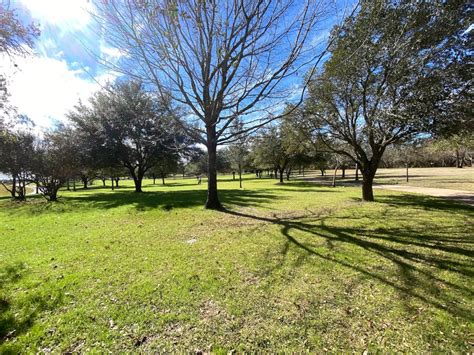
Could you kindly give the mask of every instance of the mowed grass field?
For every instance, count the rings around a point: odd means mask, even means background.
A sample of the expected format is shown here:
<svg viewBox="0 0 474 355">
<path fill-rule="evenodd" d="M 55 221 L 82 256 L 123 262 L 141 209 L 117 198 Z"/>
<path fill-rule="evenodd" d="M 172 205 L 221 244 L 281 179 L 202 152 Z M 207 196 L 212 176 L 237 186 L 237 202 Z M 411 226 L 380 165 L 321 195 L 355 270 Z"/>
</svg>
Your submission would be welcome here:
<svg viewBox="0 0 474 355">
<path fill-rule="evenodd" d="M 194 180 L 169 180 L 166 187 L 145 181 L 143 194 L 135 194 L 128 180 L 116 191 L 98 187 L 63 193 L 59 203 L 48 203 L 42 198 L 31 198 L 25 203 L 12 202 L 7 198 L 0 199 L 0 353 L 35 352 L 140 352 L 179 351 L 300 352 L 304 351 L 351 352 L 473 352 L 474 207 L 426 196 L 376 190 L 376 203 L 361 203 L 359 187 L 330 187 L 312 182 L 291 181 L 281 185 L 270 179 L 257 180 L 247 175 L 243 190 L 238 190 L 238 182 L 222 176 L 219 185 L 226 212 L 207 211 L 202 208 L 206 196 L 205 181 L 199 187 Z"/>
<path fill-rule="evenodd" d="M 409 168 L 409 182 L 406 181 L 406 168 L 378 168 L 374 182 L 377 184 L 387 184 L 404 185 L 437 188 L 460 190 L 469 191 L 474 191 L 474 168 L 470 167 L 458 168 L 448 167 L 440 168 Z M 326 177 L 321 177 L 319 171 L 312 171 L 306 174 L 306 178 L 312 178 L 316 180 L 331 182 L 334 170 L 326 170 Z M 353 182 L 355 177 L 355 169 L 347 169 L 345 179 L 341 179 L 342 171 L 340 168 L 337 173 L 337 178 L 339 182 Z M 360 180 L 363 177 L 359 174 Z"/>
<path fill-rule="evenodd" d="M 3 196 L 8 196 L 10 194 L 0 183 L 0 197 Z"/>
</svg>

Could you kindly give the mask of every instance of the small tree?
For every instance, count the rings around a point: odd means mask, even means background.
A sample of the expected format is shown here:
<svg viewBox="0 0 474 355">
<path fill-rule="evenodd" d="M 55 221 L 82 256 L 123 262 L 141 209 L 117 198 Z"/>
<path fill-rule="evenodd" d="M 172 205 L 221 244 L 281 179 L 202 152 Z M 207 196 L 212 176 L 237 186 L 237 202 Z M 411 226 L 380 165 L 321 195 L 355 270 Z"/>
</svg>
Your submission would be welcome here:
<svg viewBox="0 0 474 355">
<path fill-rule="evenodd" d="M 239 187 L 242 188 L 242 173 L 245 166 L 248 158 L 249 150 L 248 137 L 244 134 L 239 134 L 243 129 L 243 123 L 240 119 L 236 119 L 231 130 L 236 133 L 235 137 L 233 141 L 229 146 L 229 155 L 230 161 L 232 168 L 237 170 L 239 177 Z"/>
<path fill-rule="evenodd" d="M 59 189 L 64 185 L 71 171 L 69 156 L 63 153 L 68 149 L 70 143 L 67 136 L 60 131 L 56 131 L 45 135 L 44 139 L 40 141 L 35 150 L 34 161 L 34 171 L 38 185 L 39 191 L 45 199 L 51 202 L 57 201 Z"/>
<path fill-rule="evenodd" d="M 9 131 L 5 130 L 0 133 L 0 171 L 11 177 L 11 187 L 1 182 L 5 189 L 10 192 L 12 198 L 19 200 L 26 200 L 26 185 L 33 180 L 32 175 L 32 160 L 34 157 L 34 151 L 35 137 L 32 133 L 23 131 Z"/>
<path fill-rule="evenodd" d="M 291 164 L 295 156 L 294 151 L 287 149 L 285 142 L 284 134 L 281 126 L 272 126 L 271 128 L 265 129 L 255 141 L 253 147 L 253 153 L 255 165 L 262 167 L 270 167 L 275 173 L 275 177 L 278 176 L 280 183 L 284 183 L 284 172 L 291 168 Z"/>
<path fill-rule="evenodd" d="M 165 185 L 165 179 L 169 174 L 176 173 L 178 170 L 180 160 L 180 156 L 177 151 L 169 151 L 168 154 L 163 154 L 157 162 L 155 166 L 152 168 L 150 170 L 153 180 L 153 184 L 155 184 L 156 177 L 160 177 L 162 181 L 162 185 Z"/>
</svg>

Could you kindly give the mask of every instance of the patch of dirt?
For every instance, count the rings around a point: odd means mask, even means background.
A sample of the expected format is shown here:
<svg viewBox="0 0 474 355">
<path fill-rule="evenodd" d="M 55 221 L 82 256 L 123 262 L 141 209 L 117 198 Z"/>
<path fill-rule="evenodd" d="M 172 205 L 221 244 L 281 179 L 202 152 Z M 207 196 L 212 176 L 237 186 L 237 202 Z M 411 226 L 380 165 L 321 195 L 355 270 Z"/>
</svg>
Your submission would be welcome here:
<svg viewBox="0 0 474 355">
<path fill-rule="evenodd" d="M 213 300 L 210 299 L 205 301 L 200 308 L 200 313 L 203 321 L 206 322 L 211 323 L 209 322 L 214 322 L 216 318 L 221 318 L 219 317 L 227 318 L 227 314 L 225 310 L 221 307 Z"/>
</svg>

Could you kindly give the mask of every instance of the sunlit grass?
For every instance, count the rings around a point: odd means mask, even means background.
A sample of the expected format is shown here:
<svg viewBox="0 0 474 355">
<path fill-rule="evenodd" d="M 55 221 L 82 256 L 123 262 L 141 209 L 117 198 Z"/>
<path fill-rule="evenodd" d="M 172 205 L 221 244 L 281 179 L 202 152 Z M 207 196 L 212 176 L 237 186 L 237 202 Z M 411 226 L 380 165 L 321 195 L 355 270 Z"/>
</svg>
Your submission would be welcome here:
<svg viewBox="0 0 474 355">
<path fill-rule="evenodd" d="M 473 208 L 446 200 L 377 190 L 377 203 L 361 203 L 359 187 L 331 187 L 296 180 L 282 185 L 271 179 L 257 180 L 248 175 L 242 191 L 230 177 L 222 178 L 219 185 L 226 212 L 205 211 L 202 207 L 206 197 L 205 184 L 197 185 L 195 180 L 168 180 L 166 187 L 146 181 L 143 194 L 134 193 L 129 180 L 117 191 L 99 187 L 73 192 L 62 191 L 59 203 L 48 203 L 40 198 L 31 198 L 25 204 L 0 199 L 0 352 L 137 351 L 149 352 L 179 350 L 200 351 L 340 351 L 465 352 L 473 350 L 469 338 L 473 330 Z"/>
</svg>

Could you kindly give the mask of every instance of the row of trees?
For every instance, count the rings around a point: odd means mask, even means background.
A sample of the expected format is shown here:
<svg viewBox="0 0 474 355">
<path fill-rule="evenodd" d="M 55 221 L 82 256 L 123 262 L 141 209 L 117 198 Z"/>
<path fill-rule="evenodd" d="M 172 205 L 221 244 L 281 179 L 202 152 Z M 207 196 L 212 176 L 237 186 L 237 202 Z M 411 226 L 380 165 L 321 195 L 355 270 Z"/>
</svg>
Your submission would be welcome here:
<svg viewBox="0 0 474 355">
<path fill-rule="evenodd" d="M 114 64 L 98 58 L 105 65 L 121 73 L 121 79 L 97 92 L 86 105 L 81 103 L 68 115 L 71 124 L 57 129 L 32 143 L 33 156 L 55 158 L 52 152 L 56 149 L 69 158 L 61 164 L 62 171 L 67 171 L 59 182 L 80 176 L 85 186 L 100 171 L 102 176 L 119 177 L 125 170 L 133 179 L 136 191 L 140 193 L 143 177 L 147 174 L 164 176 L 166 171 L 188 160 L 197 164 L 204 158 L 208 160 L 202 169 L 208 176 L 207 208 L 221 209 L 217 188 L 218 146 L 224 145 L 235 169 L 241 174 L 250 153 L 255 170 L 272 170 L 282 183 L 295 166 L 319 165 L 323 171 L 328 162 L 335 167 L 357 166 L 363 178 L 362 197 L 366 202 L 374 199 L 372 185 L 377 170 L 390 147 L 433 137 L 453 141 L 454 137 L 472 137 L 472 79 L 469 72 L 470 17 L 473 11 L 465 1 L 419 1 L 361 0 L 344 21 L 333 28 L 326 47 L 315 44 L 319 22 L 327 12 L 329 1 L 213 1 L 187 0 L 173 1 L 109 0 L 97 2 L 96 18 L 107 38 L 108 44 L 121 50 L 122 58 Z M 33 164 L 24 172 L 13 172 L 11 161 L 2 169 L 24 186 L 24 181 L 39 181 L 47 175 Z M 22 134 L 4 129 L 3 150 L 7 152 L 12 137 Z M 457 165 L 465 161 L 458 149 Z M 199 154 L 199 146 L 206 147 L 207 154 Z M 301 84 L 303 89 L 295 91 L 295 83 Z M 301 72 L 306 73 L 304 79 L 297 79 Z M 293 103 L 283 102 L 293 97 Z"/>
<path fill-rule="evenodd" d="M 42 137 L 36 137 L 33 133 L 23 129 L 9 129 L 3 127 L 0 142 L 0 171 L 12 176 L 12 187 L 5 186 L 15 198 L 25 199 L 26 184 L 35 183 L 49 200 L 56 200 L 57 190 L 69 180 L 81 179 L 85 189 L 92 179 L 111 179 L 115 181 L 121 176 L 127 175 L 133 178 L 136 192 L 142 192 L 142 181 L 146 173 L 163 176 L 193 151 L 192 142 L 175 124 L 174 120 L 169 119 L 169 101 L 156 99 L 144 90 L 142 84 L 133 81 L 110 84 L 90 98 L 88 105 L 80 103 L 69 113 L 70 125 L 61 125 Z"/>
<path fill-rule="evenodd" d="M 98 19 L 109 31 L 108 43 L 125 51 L 125 59 L 115 68 L 125 74 L 142 78 L 158 93 L 169 93 L 173 100 L 189 109 L 187 121 L 190 133 L 208 149 L 208 208 L 219 208 L 216 177 L 217 145 L 231 142 L 240 135 L 248 134 L 274 120 L 292 115 L 293 130 L 303 126 L 307 145 L 320 146 L 350 160 L 359 166 L 363 177 L 363 200 L 373 201 L 373 180 L 387 146 L 412 140 L 422 134 L 456 135 L 459 131 L 469 132 L 472 120 L 471 76 L 469 72 L 469 45 L 472 35 L 470 30 L 472 9 L 466 1 L 416 1 L 362 0 L 343 23 L 334 27 L 325 50 L 319 51 L 307 46 L 328 3 L 312 1 L 212 1 L 188 0 L 167 2 L 130 0 L 125 2 L 112 0 L 101 2 Z M 288 105 L 283 114 L 272 109 L 290 95 L 288 83 L 301 70 L 308 71 L 302 86 L 310 90 L 302 105 L 304 90 L 297 105 Z M 280 128 L 269 128 L 266 133 L 268 142 L 283 134 L 286 129 L 283 123 Z M 284 159 L 274 163 L 281 177 L 287 163 Z M 231 129 L 238 118 L 244 123 L 238 130 Z M 325 53 L 329 57 L 322 67 L 318 66 Z"/>
<path fill-rule="evenodd" d="M 112 116 L 110 112 L 101 118 L 97 115 L 105 105 L 110 111 L 124 107 L 120 104 L 132 91 L 136 95 L 143 92 L 137 83 L 131 82 L 110 86 L 108 91 L 96 94 L 91 100 L 94 104 L 87 106 L 79 105 L 70 113 L 72 125 L 59 127 L 40 138 L 24 127 L 30 122 L 23 117 L 22 128 L 14 130 L 3 127 L 0 139 L 0 171 L 12 177 L 9 184 L 3 184 L 15 199 L 24 200 L 28 192 L 40 192 L 50 201 L 56 201 L 59 188 L 64 187 L 76 189 L 76 180 L 81 180 L 85 189 L 92 180 L 102 180 L 103 186 L 109 178 L 112 189 L 117 188 L 121 177 L 128 176 L 134 180 L 136 192 L 142 192 L 142 182 L 144 175 L 153 178 L 153 184 L 158 176 L 163 180 L 170 174 L 197 175 L 208 174 L 207 153 L 197 147 L 183 135 L 171 130 L 160 131 L 157 122 L 141 126 L 139 134 L 133 134 L 139 126 L 133 119 L 142 115 L 121 114 L 120 127 L 116 117 L 112 118 L 114 128 L 107 126 Z M 355 167 L 352 160 L 328 150 L 320 141 L 315 144 L 305 138 L 306 131 L 295 128 L 294 116 L 288 116 L 280 122 L 251 137 L 244 136 L 217 152 L 216 169 L 220 172 L 237 174 L 242 188 L 242 172 L 251 170 L 261 179 L 263 171 L 283 183 L 285 178 L 289 180 L 294 171 L 304 175 L 305 169 L 320 169 L 323 176 L 326 169 L 334 169 L 334 174 L 340 169 L 344 178 L 346 169 Z M 458 138 L 453 141 L 445 139 L 425 139 L 408 144 L 389 146 L 381 162 L 383 167 L 457 165 L 454 152 L 447 154 L 447 147 L 456 147 L 458 152 Z M 466 147 L 474 148 L 473 140 L 469 142 L 463 141 Z M 149 96 L 145 95 L 145 100 L 138 107 L 149 100 Z M 113 94 L 113 101 L 104 97 Z M 127 127 L 133 127 L 132 131 L 127 133 Z M 100 106 L 97 97 L 102 97 Z M 134 98 L 135 103 L 141 101 Z M 162 118 L 156 118 L 160 123 Z"/>
</svg>

